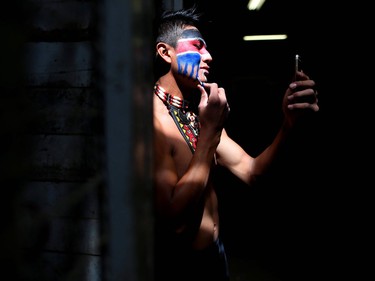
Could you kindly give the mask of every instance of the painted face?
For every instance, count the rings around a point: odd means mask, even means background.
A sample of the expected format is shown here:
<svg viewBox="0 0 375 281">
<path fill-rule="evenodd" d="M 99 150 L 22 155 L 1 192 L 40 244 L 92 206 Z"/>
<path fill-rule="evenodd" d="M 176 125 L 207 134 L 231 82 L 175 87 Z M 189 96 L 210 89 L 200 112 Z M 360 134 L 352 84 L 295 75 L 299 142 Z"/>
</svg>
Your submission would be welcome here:
<svg viewBox="0 0 375 281">
<path fill-rule="evenodd" d="M 201 58 L 201 56 L 208 53 L 206 48 L 206 44 L 201 35 L 199 31 L 195 29 L 188 29 L 183 31 L 182 35 L 177 42 L 176 52 L 177 52 L 178 73 L 190 78 L 197 80 L 198 78 L 198 74 Z"/>
</svg>

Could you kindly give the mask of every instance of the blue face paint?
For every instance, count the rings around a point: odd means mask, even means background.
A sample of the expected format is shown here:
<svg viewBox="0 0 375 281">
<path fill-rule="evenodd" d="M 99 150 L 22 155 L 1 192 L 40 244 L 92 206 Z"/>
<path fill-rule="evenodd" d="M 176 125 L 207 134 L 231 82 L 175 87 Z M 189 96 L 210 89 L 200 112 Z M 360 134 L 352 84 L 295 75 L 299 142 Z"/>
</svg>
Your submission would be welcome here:
<svg viewBox="0 0 375 281">
<path fill-rule="evenodd" d="M 177 55 L 178 69 L 178 73 L 193 79 L 198 79 L 198 74 L 201 57 L 201 55 L 197 52 L 187 52 Z"/>
</svg>

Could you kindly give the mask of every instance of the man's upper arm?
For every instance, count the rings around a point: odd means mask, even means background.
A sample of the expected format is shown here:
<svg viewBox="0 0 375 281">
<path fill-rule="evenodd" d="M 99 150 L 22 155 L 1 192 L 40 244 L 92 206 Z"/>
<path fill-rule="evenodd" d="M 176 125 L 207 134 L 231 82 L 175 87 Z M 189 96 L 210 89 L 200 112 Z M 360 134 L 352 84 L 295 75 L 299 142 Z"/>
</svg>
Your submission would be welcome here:
<svg viewBox="0 0 375 281">
<path fill-rule="evenodd" d="M 248 183 L 251 173 L 252 161 L 254 160 L 241 146 L 228 136 L 225 130 L 223 130 L 221 138 L 220 143 L 217 150 L 218 154 L 218 159 L 219 164 L 225 167 L 240 179 L 246 183 Z"/>
<path fill-rule="evenodd" d="M 153 150 L 153 183 L 155 202 L 157 211 L 162 213 L 167 212 L 166 208 L 169 204 L 175 186 L 178 180 L 177 173 L 172 156 L 170 152 L 170 146 L 167 144 L 169 143 L 167 137 L 163 131 L 159 121 L 154 121 L 154 129 L 153 144 L 154 142 Z"/>
</svg>

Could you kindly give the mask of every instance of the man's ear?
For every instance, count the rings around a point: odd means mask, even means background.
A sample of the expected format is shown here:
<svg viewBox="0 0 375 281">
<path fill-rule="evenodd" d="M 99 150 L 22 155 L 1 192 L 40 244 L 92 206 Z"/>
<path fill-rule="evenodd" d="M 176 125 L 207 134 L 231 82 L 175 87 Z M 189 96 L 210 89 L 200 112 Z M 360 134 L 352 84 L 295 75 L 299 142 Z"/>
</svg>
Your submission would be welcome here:
<svg viewBox="0 0 375 281">
<path fill-rule="evenodd" d="M 159 55 L 162 59 L 168 63 L 171 63 L 171 59 L 169 54 L 169 50 L 170 46 L 168 44 L 160 42 L 156 45 L 157 51 Z"/>
</svg>

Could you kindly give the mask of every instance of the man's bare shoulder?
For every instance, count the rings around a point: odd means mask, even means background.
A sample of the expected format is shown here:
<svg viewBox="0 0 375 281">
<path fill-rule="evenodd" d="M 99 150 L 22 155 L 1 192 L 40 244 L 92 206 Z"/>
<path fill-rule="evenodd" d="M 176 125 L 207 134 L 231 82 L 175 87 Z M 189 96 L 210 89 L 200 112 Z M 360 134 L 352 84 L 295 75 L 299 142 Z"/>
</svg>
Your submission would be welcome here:
<svg viewBox="0 0 375 281">
<path fill-rule="evenodd" d="M 154 144 L 161 154 L 163 150 L 166 154 L 173 154 L 172 152 L 176 150 L 176 140 L 181 138 L 181 135 L 168 110 L 164 104 L 154 107 L 153 113 L 154 135 Z"/>
<path fill-rule="evenodd" d="M 158 130 L 159 132 L 164 134 L 166 135 L 173 134 L 173 130 L 174 132 L 176 126 L 167 109 L 162 110 L 154 109 L 153 116 L 154 130 Z"/>
</svg>

